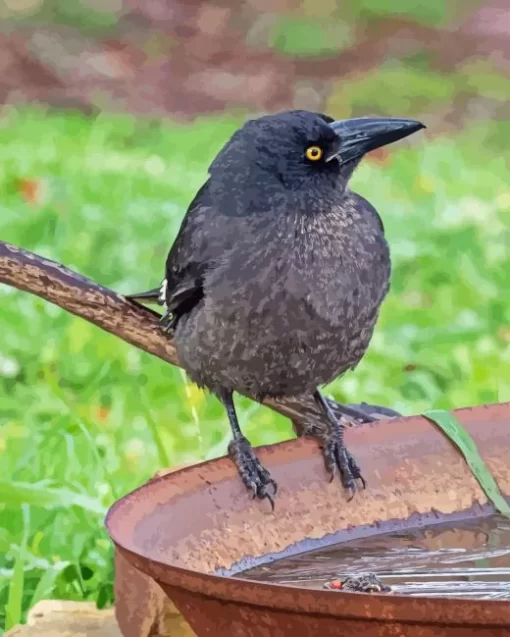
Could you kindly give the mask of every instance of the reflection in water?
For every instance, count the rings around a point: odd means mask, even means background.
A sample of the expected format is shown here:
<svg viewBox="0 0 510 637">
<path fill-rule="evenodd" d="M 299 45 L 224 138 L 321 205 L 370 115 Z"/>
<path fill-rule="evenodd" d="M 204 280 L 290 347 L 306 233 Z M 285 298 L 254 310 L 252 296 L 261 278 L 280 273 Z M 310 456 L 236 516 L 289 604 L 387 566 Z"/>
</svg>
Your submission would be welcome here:
<svg viewBox="0 0 510 637">
<path fill-rule="evenodd" d="M 366 539 L 353 541 L 284 559 L 243 572 L 237 577 L 308 588 L 322 588 L 326 581 L 349 574 L 363 572 L 373 572 L 385 583 L 391 586 L 394 593 L 418 596 L 449 596 L 486 599 L 510 599 L 510 520 L 499 516 L 494 516 L 474 522 L 458 523 L 453 526 L 437 526 L 411 532 L 394 533 Z"/>
</svg>

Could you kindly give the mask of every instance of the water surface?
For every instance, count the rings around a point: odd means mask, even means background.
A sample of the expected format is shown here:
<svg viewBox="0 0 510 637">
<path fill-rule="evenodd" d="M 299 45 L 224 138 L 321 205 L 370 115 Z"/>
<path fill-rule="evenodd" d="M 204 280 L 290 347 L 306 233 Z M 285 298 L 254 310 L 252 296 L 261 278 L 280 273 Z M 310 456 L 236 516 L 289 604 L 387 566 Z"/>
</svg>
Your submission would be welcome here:
<svg viewBox="0 0 510 637">
<path fill-rule="evenodd" d="M 245 571 L 237 576 L 255 580 L 297 586 L 305 588 L 322 588 L 325 582 L 359 572 L 373 572 L 397 594 L 439 597 L 449 596 L 485 599 L 510 599 L 510 520 L 499 515 L 474 521 L 430 527 L 410 532 L 396 532 L 360 540 L 355 540 L 281 560 Z"/>
</svg>

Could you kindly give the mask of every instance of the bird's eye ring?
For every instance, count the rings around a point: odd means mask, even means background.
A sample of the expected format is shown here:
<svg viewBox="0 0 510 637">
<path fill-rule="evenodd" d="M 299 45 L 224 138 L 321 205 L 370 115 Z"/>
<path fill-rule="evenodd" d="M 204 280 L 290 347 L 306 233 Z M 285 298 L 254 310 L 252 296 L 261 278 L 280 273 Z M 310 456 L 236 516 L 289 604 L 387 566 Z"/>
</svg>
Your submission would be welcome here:
<svg viewBox="0 0 510 637">
<path fill-rule="evenodd" d="M 323 155 L 323 151 L 319 146 L 313 145 L 309 147 L 308 147 L 305 154 L 308 160 L 313 161 L 317 161 L 321 159 Z"/>
</svg>

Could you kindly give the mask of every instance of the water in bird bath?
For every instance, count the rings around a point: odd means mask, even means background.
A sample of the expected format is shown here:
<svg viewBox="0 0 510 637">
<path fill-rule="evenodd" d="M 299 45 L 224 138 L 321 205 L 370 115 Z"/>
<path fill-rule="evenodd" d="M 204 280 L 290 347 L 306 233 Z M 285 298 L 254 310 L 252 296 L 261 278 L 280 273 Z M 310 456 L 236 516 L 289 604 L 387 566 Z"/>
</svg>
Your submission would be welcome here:
<svg viewBox="0 0 510 637">
<path fill-rule="evenodd" d="M 373 572 L 383 584 L 389 585 L 394 594 L 441 597 L 452 596 L 473 599 L 510 599 L 510 520 L 496 515 L 475 521 L 430 527 L 410 532 L 391 533 L 365 539 L 350 541 L 323 549 L 280 560 L 245 571 L 237 576 L 253 580 L 310 588 L 323 588 L 327 581 L 346 578 L 356 573 Z"/>
</svg>

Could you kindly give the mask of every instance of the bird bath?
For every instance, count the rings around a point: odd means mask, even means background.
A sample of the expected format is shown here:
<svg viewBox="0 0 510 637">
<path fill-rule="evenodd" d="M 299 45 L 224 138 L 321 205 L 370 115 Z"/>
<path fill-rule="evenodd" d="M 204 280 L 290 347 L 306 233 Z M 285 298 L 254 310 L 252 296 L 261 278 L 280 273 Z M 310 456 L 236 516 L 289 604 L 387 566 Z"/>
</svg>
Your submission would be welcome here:
<svg viewBox="0 0 510 637">
<path fill-rule="evenodd" d="M 354 593 L 304 588 L 230 577 L 247 569 L 314 549 L 394 530 L 404 530 L 491 515 L 494 511 L 457 449 L 424 417 L 405 417 L 349 429 L 346 434 L 347 444 L 363 469 L 369 487 L 348 503 L 339 481 L 329 482 L 315 442 L 303 439 L 258 449 L 258 455 L 280 485 L 274 514 L 267 502 L 252 501 L 230 460 L 223 458 L 189 467 L 150 482 L 113 504 L 105 522 L 117 549 L 117 619 L 124 637 L 148 636 L 159 615 L 175 605 L 198 637 L 228 635 L 232 637 L 328 637 L 345 635 L 431 637 L 510 636 L 510 601 Z M 456 410 L 455 415 L 472 436 L 505 497 L 510 498 L 510 403 Z M 170 634 L 192 636 L 192 630 Z"/>
</svg>

